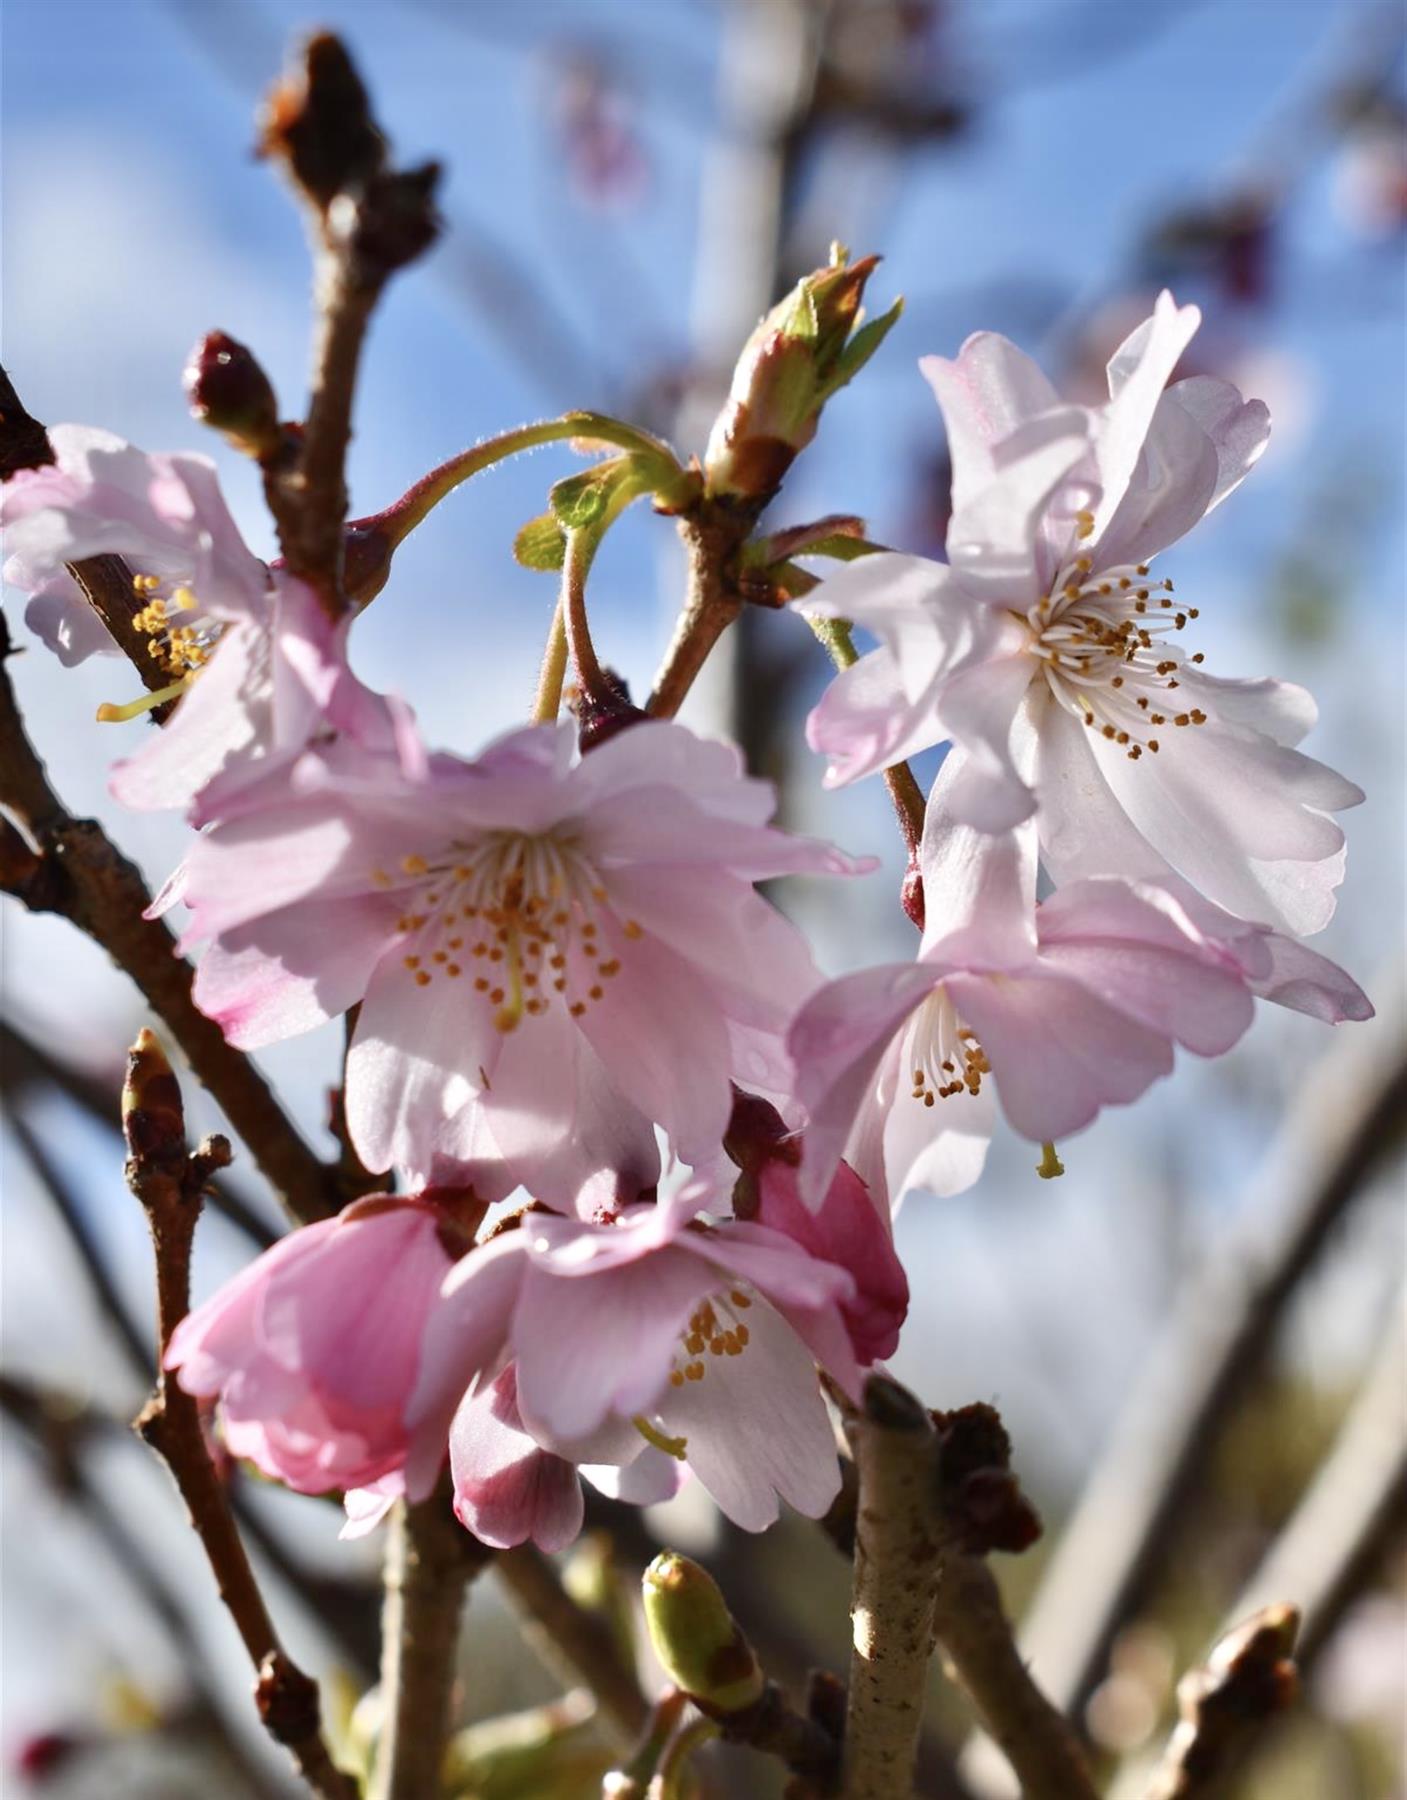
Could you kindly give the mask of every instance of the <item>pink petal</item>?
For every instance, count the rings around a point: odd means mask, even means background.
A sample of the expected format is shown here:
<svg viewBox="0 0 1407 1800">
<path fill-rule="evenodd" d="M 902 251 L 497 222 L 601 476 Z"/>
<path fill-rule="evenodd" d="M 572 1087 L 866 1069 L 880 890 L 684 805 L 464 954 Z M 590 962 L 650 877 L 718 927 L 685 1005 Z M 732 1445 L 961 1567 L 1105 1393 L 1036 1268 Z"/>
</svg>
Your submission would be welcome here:
<svg viewBox="0 0 1407 1800">
<path fill-rule="evenodd" d="M 524 1430 L 517 1408 L 515 1371 L 510 1366 L 489 1389 L 460 1404 L 449 1433 L 449 1454 L 454 1487 L 454 1509 L 462 1524 L 489 1547 L 504 1549 L 532 1540 L 543 1551 L 551 1554 L 567 1547 L 579 1534 L 585 1510 L 575 1466 L 540 1448 Z"/>
<path fill-rule="evenodd" d="M 1270 414 L 1260 400 L 1242 401 L 1239 391 L 1229 383 L 1210 376 L 1196 376 L 1174 383 L 1166 392 L 1195 420 L 1212 442 L 1218 457 L 1218 478 L 1207 510 L 1211 510 L 1236 489 L 1263 453 L 1270 437 Z"/>
<path fill-rule="evenodd" d="M 689 1467 L 733 1522 L 750 1531 L 764 1531 L 779 1515 L 779 1497 L 807 1517 L 819 1517 L 839 1490 L 839 1467 L 832 1428 L 819 1389 L 810 1353 L 783 1319 L 764 1303 L 748 1312 L 750 1341 L 741 1355 L 707 1358 L 704 1379 L 669 1388 L 658 1412 L 666 1432 L 685 1438 Z"/>
<path fill-rule="evenodd" d="M 329 901 L 317 910 L 296 904 L 228 932 L 203 953 L 195 974 L 194 999 L 202 1011 L 219 1023 L 228 1041 L 240 1049 L 256 1049 L 314 1028 L 345 1012 L 365 994 L 369 978 L 395 924 L 396 902 L 373 896 Z"/>
<path fill-rule="evenodd" d="M 559 1279 L 533 1268 L 525 1280 L 513 1328 L 523 1412 L 562 1438 L 584 1438 L 612 1414 L 627 1418 L 649 1408 L 666 1386 L 681 1334 L 694 1308 L 719 1285 L 717 1271 L 682 1248 L 665 1248 L 648 1259 L 619 1266 L 588 1279 Z"/>
<path fill-rule="evenodd" d="M 797 1068 L 796 1095 L 809 1112 L 800 1175 L 800 1191 L 809 1206 L 820 1206 L 895 1033 L 937 985 L 941 975 L 923 963 L 885 965 L 848 975 L 822 988 L 801 1010 L 788 1035 L 788 1047 Z"/>
<path fill-rule="evenodd" d="M 1110 403 L 1099 424 L 1096 452 L 1102 491 L 1094 511 L 1094 540 L 1098 542 L 1123 499 L 1132 478 L 1162 393 L 1201 320 L 1196 306 L 1178 307 L 1167 290 L 1160 294 L 1151 317 L 1142 323 L 1115 353 L 1109 364 Z"/>
<path fill-rule="evenodd" d="M 950 751 L 934 783 L 927 806 L 919 862 L 925 897 L 924 957 L 937 954 L 946 960 L 997 968 L 1018 966 L 1035 954 L 1036 833 L 1033 826 L 997 833 L 965 824 L 955 800 L 962 795 L 968 760 L 961 751 Z"/>
<path fill-rule="evenodd" d="M 1030 444 L 1012 461 L 1002 463 L 991 481 L 955 510 L 948 534 L 949 561 L 964 591 L 992 606 L 1024 611 L 1043 595 L 1052 572 L 1044 566 L 1041 525 L 1052 500 L 1088 453 L 1087 418 L 1080 409 L 1070 408 L 1044 416 L 1036 433 L 1029 425 L 1016 435 L 1031 434 Z"/>
<path fill-rule="evenodd" d="M 1035 362 L 1006 338 L 989 331 L 970 335 L 953 361 L 935 355 L 922 358 L 919 365 L 942 410 L 953 472 L 953 505 L 964 505 L 993 474 L 992 447 L 1035 416 L 1061 405 L 1059 394 Z"/>
<path fill-rule="evenodd" d="M 1129 1103 L 1174 1065 L 1168 1039 L 1129 1018 L 1092 994 L 1081 982 L 1056 975 L 1009 978 L 998 985 L 978 977 L 955 975 L 947 983 L 955 1007 L 976 1033 L 991 1064 L 1003 1113 L 1015 1130 L 1035 1142 L 1059 1140 L 1091 1122 L 1103 1105 Z"/>
</svg>

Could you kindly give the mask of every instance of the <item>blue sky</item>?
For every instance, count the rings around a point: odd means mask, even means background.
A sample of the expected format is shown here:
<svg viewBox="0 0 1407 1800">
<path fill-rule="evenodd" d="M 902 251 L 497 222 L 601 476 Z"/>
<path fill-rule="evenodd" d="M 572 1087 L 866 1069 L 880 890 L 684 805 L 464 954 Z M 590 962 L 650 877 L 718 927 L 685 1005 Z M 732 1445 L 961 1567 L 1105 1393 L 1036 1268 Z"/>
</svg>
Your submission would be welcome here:
<svg viewBox="0 0 1407 1800">
<path fill-rule="evenodd" d="M 1176 557 L 1180 591 L 1199 594 L 1210 666 L 1222 673 L 1283 673 L 1315 687 L 1325 719 L 1312 746 L 1372 791 L 1350 821 L 1350 872 L 1340 916 L 1319 944 L 1369 982 L 1386 966 L 1400 917 L 1404 346 L 1401 241 L 1368 242 L 1344 225 L 1339 160 L 1310 131 L 1315 99 L 1361 44 L 1364 9 L 1320 0 L 1224 0 L 1131 8 L 1116 0 L 953 0 L 950 63 L 976 110 L 969 132 L 895 164 L 855 138 L 837 139 L 812 172 L 806 214 L 818 232 L 885 255 L 873 296 L 907 295 L 907 314 L 859 385 L 836 402 L 778 509 L 787 522 L 832 509 L 868 514 L 874 535 L 905 545 L 940 431 L 915 360 L 991 326 L 1056 359 L 1100 309 L 1140 291 L 1133 256 L 1153 217 L 1248 181 L 1293 180 L 1268 306 L 1239 310 L 1193 279 L 1177 293 L 1203 301 L 1213 355 L 1278 413 L 1273 448 L 1244 490 Z M 373 510 L 454 449 L 526 418 L 611 398 L 688 347 L 702 173 L 714 126 L 719 8 L 705 0 L 522 0 L 516 5 L 327 1 L 317 19 L 348 34 L 400 156 L 445 158 L 446 241 L 394 287 L 371 336 L 351 462 L 354 511 Z M 6 0 L 3 24 L 3 359 L 36 415 L 106 425 L 148 448 L 202 448 L 217 458 L 252 542 L 270 546 L 253 474 L 187 418 L 178 379 L 186 349 L 217 326 L 254 346 L 292 413 L 301 406 L 307 334 L 307 263 L 300 220 L 271 172 L 250 157 L 252 107 L 302 9 L 186 0 Z M 1035 1184 L 1024 1148 L 1001 1147 L 978 1194 L 900 1225 L 925 1272 L 911 1335 L 911 1370 L 941 1403 L 1000 1392 L 1057 1481 L 1070 1479 L 1106 1422 L 1187 1232 L 1253 1172 L 1286 1093 L 1324 1045 L 1320 1027 L 1272 1017 L 1216 1072 L 1198 1065 L 1080 1140 L 1064 1184 Z M 572 461 L 554 450 L 496 471 L 447 504 L 401 554 L 394 582 L 357 630 L 364 675 L 412 697 L 432 738 L 467 753 L 526 711 L 552 585 L 511 563 L 511 537 Z M 582 209 L 543 119 L 553 51 L 595 44 L 621 62 L 651 173 L 639 208 L 605 216 Z M 108 1061 L 141 1020 L 127 985 L 59 925 L 8 916 L 4 980 L 16 1011 Z M 594 587 L 598 643 L 639 688 L 647 683 L 679 589 L 672 540 L 661 521 L 630 515 L 607 547 Z M 62 673 L 37 650 L 17 676 L 34 726 L 69 803 L 112 819 L 102 772 L 119 745 L 91 722 L 95 701 L 127 695 L 120 664 Z M 471 303 L 462 269 L 505 245 L 565 330 L 521 359 Z M 790 804 L 798 822 L 895 862 L 890 823 L 872 791 L 823 799 L 818 769 L 799 753 Z M 831 966 L 907 947 L 886 887 L 807 912 Z M 45 1314 L 27 1291 L 53 1249 L 21 1195 L 10 1243 L 8 1343 L 30 1358 Z M 1332 623 L 1318 638 L 1287 636 L 1277 570 L 1305 549 L 1326 563 Z M 311 1121 L 331 1064 L 330 1042 L 282 1046 L 268 1061 Z M 180 852 L 181 830 L 170 820 L 126 817 L 114 826 L 158 879 Z M 117 1249 L 135 1284 L 143 1279 L 141 1236 L 116 1170 L 93 1167 L 94 1198 L 133 1226 Z M 1069 1442 L 1040 1442 L 1043 1415 L 1074 1390 Z M 213 1272 L 232 1251 L 217 1239 L 204 1251 Z M 1193 1226 L 1166 1228 L 1176 1197 Z"/>
</svg>

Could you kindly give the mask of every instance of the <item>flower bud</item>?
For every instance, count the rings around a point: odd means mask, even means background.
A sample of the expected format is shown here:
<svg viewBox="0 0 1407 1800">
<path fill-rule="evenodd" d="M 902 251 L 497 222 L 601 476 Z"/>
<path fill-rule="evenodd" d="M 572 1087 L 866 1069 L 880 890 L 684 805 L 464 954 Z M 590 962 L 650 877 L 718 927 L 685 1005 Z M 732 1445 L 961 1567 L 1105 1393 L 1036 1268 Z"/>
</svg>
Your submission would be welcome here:
<svg viewBox="0 0 1407 1800">
<path fill-rule="evenodd" d="M 122 1122 L 130 1159 L 138 1163 L 184 1168 L 186 1156 L 183 1105 L 179 1085 L 162 1046 L 153 1033 L 144 1026 L 130 1048 L 121 1100 Z"/>
<path fill-rule="evenodd" d="M 730 1613 L 719 1587 L 700 1566 L 675 1552 L 663 1552 L 646 1569 L 642 1582 L 645 1618 L 655 1653 L 670 1680 L 703 1710 L 715 1716 L 739 1712 L 757 1702 L 765 1691 L 765 1678 L 751 1648 Z"/>
<path fill-rule="evenodd" d="M 856 330 L 865 285 L 879 259 L 873 255 L 851 265 L 843 247 L 836 245 L 830 265 L 807 276 L 764 317 L 747 342 L 734 373 L 728 401 L 715 422 L 704 459 L 709 494 L 762 502 L 775 492 L 795 455 L 813 439 L 824 403 L 868 361 L 898 317 L 903 302 L 897 301 L 885 314 Z"/>
<path fill-rule="evenodd" d="M 269 379 L 249 349 L 221 331 L 209 332 L 192 348 L 182 378 L 193 416 L 223 433 L 235 448 L 258 459 L 272 454 L 282 442 L 275 395 Z"/>
</svg>

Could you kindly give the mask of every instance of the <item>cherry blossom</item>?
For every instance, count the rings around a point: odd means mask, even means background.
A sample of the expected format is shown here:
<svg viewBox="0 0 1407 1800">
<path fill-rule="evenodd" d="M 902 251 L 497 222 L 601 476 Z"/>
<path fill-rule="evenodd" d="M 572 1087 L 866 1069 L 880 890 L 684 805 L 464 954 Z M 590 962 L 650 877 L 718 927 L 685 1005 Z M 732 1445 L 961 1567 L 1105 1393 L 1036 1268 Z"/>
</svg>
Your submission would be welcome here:
<svg viewBox="0 0 1407 1800">
<path fill-rule="evenodd" d="M 658 1124 L 681 1159 L 693 1165 L 717 1156 L 735 1077 L 779 1095 L 791 1085 L 782 1036 L 818 977 L 803 937 L 752 888 L 755 880 L 792 871 L 850 872 L 862 867 L 830 847 L 770 829 L 771 786 L 743 776 L 737 752 L 667 722 L 629 728 L 581 758 L 570 723 L 511 731 L 474 763 L 439 755 L 408 771 L 404 757 L 372 756 L 343 741 L 303 757 L 288 781 L 264 785 L 198 840 L 157 907 L 182 899 L 193 914 L 186 942 L 215 939 L 197 971 L 196 1001 L 242 1049 L 290 1037 L 363 1002 L 347 1064 L 346 1117 L 360 1156 L 370 1168 L 401 1167 L 423 1182 L 436 1155 L 462 1165 L 500 1164 L 539 1199 L 569 1209 L 594 1175 L 609 1170 L 625 1199 L 652 1187 L 659 1173 Z"/>
<path fill-rule="evenodd" d="M 851 1392 L 859 1375 L 841 1307 L 856 1294 L 852 1275 L 765 1226 L 733 1219 L 711 1224 L 695 1214 L 712 1196 L 713 1182 L 699 1177 L 665 1203 L 627 1208 L 598 1224 L 531 1211 L 452 1270 L 426 1331 L 421 1375 L 407 1411 L 414 1443 L 407 1463 L 407 1491 L 415 1498 L 432 1488 L 449 1442 L 457 1489 L 504 1465 L 515 1472 L 508 1480 L 531 1483 L 533 1506 L 558 1472 L 523 1463 L 494 1425 L 521 1432 L 566 1462 L 631 1469 L 648 1448 L 683 1462 L 737 1524 L 760 1531 L 777 1516 L 779 1498 L 812 1517 L 825 1510 L 838 1486 L 833 1437 L 814 1371 L 818 1361 Z M 481 1392 L 513 1367 L 511 1407 L 500 1387 L 486 1408 Z M 562 1504 L 554 1484 L 551 1510 Z"/>
<path fill-rule="evenodd" d="M 422 1332 L 451 1259 L 454 1225 L 446 1213 L 422 1199 L 379 1195 L 357 1202 L 338 1217 L 301 1228 L 274 1245 L 179 1324 L 164 1359 L 187 1393 L 219 1397 L 225 1440 L 230 1451 L 301 1493 L 368 1487 L 401 1469 L 408 1446 L 403 1415 L 418 1369 Z"/>
<path fill-rule="evenodd" d="M 101 716 L 115 721 L 141 715 L 163 701 L 179 701 L 169 722 L 113 770 L 112 791 L 126 805 L 140 809 L 191 805 L 195 824 L 207 822 L 244 781 L 288 763 L 318 731 L 343 730 L 378 748 L 393 741 L 400 713 L 356 681 L 345 663 L 349 620 L 333 623 L 310 588 L 280 569 L 269 570 L 246 546 L 222 496 L 213 463 L 198 455 L 148 454 L 97 428 L 60 425 L 49 432 L 55 463 L 16 473 L 0 489 L 0 518 L 7 540 L 6 581 L 32 594 L 26 621 L 67 664 L 116 647 L 65 566 L 101 554 L 119 554 L 131 564 L 138 608 L 133 622 L 167 685 L 129 705 L 105 707 Z"/>
<path fill-rule="evenodd" d="M 1223 381 L 1201 376 L 1166 385 L 1200 318 L 1165 295 L 1109 362 L 1110 402 L 1096 409 L 1065 405 L 1041 371 L 1008 340 L 986 332 L 969 339 L 954 362 L 931 356 L 922 365 L 943 409 L 955 472 L 947 565 L 890 553 L 851 563 L 801 604 L 813 614 L 850 619 L 875 634 L 880 646 L 839 676 L 808 722 L 810 743 L 830 757 L 830 784 L 851 781 L 947 738 L 967 749 L 963 786 L 951 795 L 955 815 L 986 830 L 1007 829 L 1038 811 L 1041 841 L 1071 877 L 1097 872 L 1071 851 L 1090 790 L 1108 790 L 1146 844 L 1209 899 L 1235 915 L 1304 936 L 1329 920 L 1343 868 L 1343 834 L 1330 815 L 1361 800 L 1359 788 L 1295 748 L 1316 720 L 1313 702 L 1302 689 L 1274 680 L 1223 680 L 1204 671 L 1202 655 L 1175 642 L 1200 616 L 1150 564 L 1238 486 L 1268 441 L 1268 412 Z"/>
<path fill-rule="evenodd" d="M 1172 1068 L 1175 1044 L 1206 1057 L 1228 1051 L 1249 1025 L 1256 993 L 1323 1018 L 1363 1018 L 1372 1011 L 1357 985 L 1333 964 L 1265 927 L 1251 926 L 1213 907 L 1174 876 L 1129 882 L 1109 875 L 1073 880 L 1035 906 L 1036 842 L 1034 823 L 1006 833 L 983 833 L 954 818 L 954 796 L 963 794 L 968 771 L 955 751 L 941 770 L 930 800 L 921 859 L 928 921 L 918 959 L 841 976 L 807 1001 L 790 1033 L 799 1097 L 810 1113 L 800 1177 L 802 1195 L 814 1206 L 825 1194 L 842 1153 L 873 1192 L 899 1200 L 914 1188 L 950 1195 L 971 1185 L 981 1172 L 995 1121 L 994 1093 L 1011 1127 L 1036 1143 L 1054 1142 L 1088 1125 L 1104 1106 L 1129 1103 Z"/>
</svg>

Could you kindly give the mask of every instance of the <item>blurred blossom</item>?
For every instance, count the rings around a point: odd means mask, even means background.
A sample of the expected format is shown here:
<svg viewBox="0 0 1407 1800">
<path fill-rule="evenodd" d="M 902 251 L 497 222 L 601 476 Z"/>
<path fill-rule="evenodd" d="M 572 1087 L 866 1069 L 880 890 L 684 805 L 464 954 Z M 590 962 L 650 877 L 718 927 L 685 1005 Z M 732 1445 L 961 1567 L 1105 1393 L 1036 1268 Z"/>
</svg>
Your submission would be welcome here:
<svg viewBox="0 0 1407 1800">
<path fill-rule="evenodd" d="M 597 50 L 576 46 L 557 51 L 550 67 L 549 115 L 573 191 L 581 203 L 596 209 L 624 211 L 642 203 L 650 186 L 651 164 L 637 132 L 635 108 L 616 71 Z"/>
<path fill-rule="evenodd" d="M 1407 1725 L 1407 1639 L 1404 1635 L 1401 1596 L 1397 1593 L 1378 1592 L 1365 1597 L 1349 1614 L 1323 1654 L 1315 1685 L 1315 1698 L 1329 1716 L 1346 1725 L 1376 1720 L 1400 1734 Z"/>
<path fill-rule="evenodd" d="M 1227 305 L 1257 305 L 1270 301 L 1275 277 L 1276 225 L 1281 195 L 1267 187 L 1250 187 L 1218 200 L 1170 213 L 1158 222 L 1144 240 L 1142 258 L 1150 283 L 1187 285 L 1190 277 L 1207 283 L 1216 299 Z"/>
<path fill-rule="evenodd" d="M 1376 242 L 1399 237 L 1407 223 L 1407 110 L 1399 100 L 1384 98 L 1354 124 L 1344 139 L 1334 170 L 1334 202 L 1342 223 L 1357 236 Z"/>
</svg>

